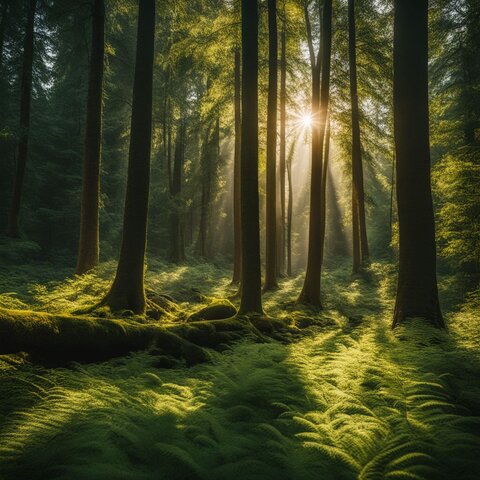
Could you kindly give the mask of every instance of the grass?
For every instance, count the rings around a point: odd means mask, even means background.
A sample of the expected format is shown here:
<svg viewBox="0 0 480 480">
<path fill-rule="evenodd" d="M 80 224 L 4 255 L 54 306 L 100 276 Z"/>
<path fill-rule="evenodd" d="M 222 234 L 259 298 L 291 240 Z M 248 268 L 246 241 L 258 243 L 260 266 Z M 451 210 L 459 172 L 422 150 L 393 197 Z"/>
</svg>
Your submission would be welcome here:
<svg viewBox="0 0 480 480">
<path fill-rule="evenodd" d="M 480 477 L 480 294 L 474 293 L 461 301 L 452 278 L 444 278 L 440 288 L 451 305 L 461 305 L 447 312 L 449 333 L 441 332 L 415 321 L 392 332 L 390 322 L 395 275 L 391 265 L 375 264 L 367 278 L 352 278 L 348 266 L 325 272 L 323 284 L 325 311 L 315 312 L 294 310 L 293 303 L 302 278 L 284 280 L 280 290 L 264 295 L 265 309 L 273 317 L 283 317 L 302 324 L 314 323 L 301 339 L 287 344 L 243 341 L 221 354 L 213 353 L 213 362 L 193 367 L 159 368 L 155 357 L 140 353 L 102 363 L 51 369 L 32 364 L 23 355 L 0 356 L 0 479 L 14 479 L 242 479 L 475 479 Z M 3 275 L 2 291 L 15 293 L 0 295 L 0 305 L 54 312 L 72 311 L 90 303 L 107 289 L 115 265 L 106 264 L 94 275 L 43 284 L 22 280 L 21 268 L 16 275 Z M 214 299 L 234 294 L 227 271 L 205 264 L 177 267 L 155 263 L 146 276 L 148 287 L 171 294 L 186 311 L 193 311 Z"/>
</svg>

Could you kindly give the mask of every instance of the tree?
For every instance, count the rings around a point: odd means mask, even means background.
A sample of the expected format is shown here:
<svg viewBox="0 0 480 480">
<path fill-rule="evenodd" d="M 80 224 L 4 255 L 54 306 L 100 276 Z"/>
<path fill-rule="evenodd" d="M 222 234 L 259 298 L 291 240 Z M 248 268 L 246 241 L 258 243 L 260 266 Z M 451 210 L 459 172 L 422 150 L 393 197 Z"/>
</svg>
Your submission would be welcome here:
<svg viewBox="0 0 480 480">
<path fill-rule="evenodd" d="M 327 112 L 328 112 L 330 73 L 332 27 L 332 0 L 325 0 L 323 6 L 321 33 L 321 48 L 316 58 L 315 57 L 307 3 L 305 3 L 305 13 L 312 77 L 312 156 L 309 229 L 307 268 L 304 283 L 298 302 L 308 304 L 317 307 L 321 307 L 320 293 L 321 265 L 323 254 L 322 221 L 322 184 L 324 144 Z M 321 87 L 320 84 L 320 72 L 321 74 Z"/>
<path fill-rule="evenodd" d="M 234 226 L 234 263 L 232 280 L 232 284 L 236 284 L 240 281 L 241 273 L 241 229 L 240 206 L 241 201 L 240 196 L 240 165 L 241 161 L 240 157 L 241 145 L 241 53 L 239 48 L 236 48 L 234 55 L 234 138 L 234 171 L 233 204 Z"/>
<path fill-rule="evenodd" d="M 102 127 L 102 99 L 104 60 L 104 29 L 105 13 L 104 0 L 94 0 L 92 18 L 91 49 L 85 136 L 85 147 L 83 173 L 83 187 L 81 201 L 80 235 L 76 273 L 82 274 L 90 270 L 98 264 L 99 256 L 99 212 L 100 178 L 101 133 Z"/>
<path fill-rule="evenodd" d="M 282 27 L 280 38 L 281 49 L 280 60 L 280 128 L 279 151 L 279 170 L 278 174 L 279 182 L 279 195 L 280 209 L 277 228 L 278 234 L 277 246 L 278 252 L 278 271 L 280 275 L 284 275 L 285 267 L 286 239 L 285 231 L 286 215 L 286 191 L 285 187 L 286 177 L 286 120 L 287 117 L 286 108 L 287 87 L 286 82 L 287 64 L 286 55 L 286 35 L 285 0 L 283 4 Z"/>
<path fill-rule="evenodd" d="M 363 170 L 360 133 L 357 78 L 356 43 L 355 8 L 355 0 L 348 0 L 349 46 L 349 66 L 350 86 L 352 133 L 352 223 L 353 229 L 352 233 L 353 253 L 353 272 L 357 274 L 368 259 L 369 255 L 366 227 Z"/>
<path fill-rule="evenodd" d="M 136 56 L 132 108 L 127 187 L 125 205 L 122 243 L 119 261 L 115 278 L 111 288 L 103 302 L 115 311 L 127 309 L 137 313 L 143 313 L 145 306 L 144 275 L 149 186 L 151 138 L 152 126 L 152 95 L 153 61 L 155 29 L 155 0 L 140 0 L 139 5 Z"/>
<path fill-rule="evenodd" d="M 396 180 L 399 232 L 399 270 L 393 326 L 400 324 L 408 317 L 420 317 L 439 327 L 444 326 L 439 304 L 436 274 L 435 229 L 430 176 L 430 164 L 428 86 L 428 0 L 408 1 L 396 0 L 394 6 L 395 10 L 394 27 L 394 128 L 396 155 Z"/>
<path fill-rule="evenodd" d="M 258 2 L 254 0 L 242 0 L 242 107 L 241 152 L 241 241 L 242 249 L 240 314 L 255 313 L 262 313 L 261 285 L 260 246 L 259 219 L 258 164 Z"/>
<path fill-rule="evenodd" d="M 5 34 L 7 27 L 9 11 L 9 3 L 7 0 L 3 0 L 1 8 L 0 31 L 0 67 L 3 61 L 3 52 L 5 40 Z"/>
<path fill-rule="evenodd" d="M 266 257 L 264 291 L 272 290 L 277 287 L 277 234 L 277 230 L 276 167 L 277 123 L 278 60 L 277 15 L 276 0 L 268 0 L 269 49 L 269 67 L 268 90 L 267 123 L 267 162 L 266 171 L 267 175 L 266 182 Z"/>
<path fill-rule="evenodd" d="M 14 182 L 10 213 L 7 226 L 6 234 L 14 239 L 20 237 L 19 228 L 19 218 L 22 195 L 28 152 L 31 102 L 32 82 L 32 73 L 34 49 L 34 31 L 35 15 L 37 4 L 37 0 L 30 0 L 28 10 L 24 41 L 23 56 L 23 62 L 21 86 L 20 115 L 20 136 L 18 146 L 18 153 L 16 171 Z"/>
</svg>

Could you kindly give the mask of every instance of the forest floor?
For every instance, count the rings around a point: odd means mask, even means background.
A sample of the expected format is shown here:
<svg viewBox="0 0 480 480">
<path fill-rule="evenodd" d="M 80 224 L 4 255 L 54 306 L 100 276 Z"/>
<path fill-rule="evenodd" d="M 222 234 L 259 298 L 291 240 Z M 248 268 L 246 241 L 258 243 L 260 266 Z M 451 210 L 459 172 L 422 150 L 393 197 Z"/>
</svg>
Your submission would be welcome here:
<svg viewBox="0 0 480 480">
<path fill-rule="evenodd" d="M 323 278 L 325 308 L 321 313 L 294 309 L 293 302 L 301 284 L 302 277 L 282 281 L 280 290 L 264 295 L 265 311 L 272 317 L 289 319 L 305 327 L 301 337 L 283 343 L 274 340 L 261 343 L 247 338 L 221 353 L 212 352 L 212 361 L 189 368 L 179 363 L 171 368 L 161 368 L 155 356 L 140 352 L 101 363 L 52 368 L 31 363 L 26 355 L 0 355 L 0 479 L 163 479 L 168 480 L 267 479 L 480 479 L 480 294 L 464 297 L 454 277 L 441 278 L 440 289 L 449 328 L 447 334 L 414 321 L 392 332 L 390 326 L 394 292 L 395 270 L 391 265 L 378 263 L 371 266 L 367 278 L 352 278 L 349 266 L 326 271 Z M 68 277 L 70 271 L 45 265 L 16 266 L 0 274 L 0 307 L 67 313 L 92 304 L 105 292 L 114 272 L 114 264 L 104 264 L 95 275 Z M 147 286 L 172 295 L 186 312 L 233 294 L 228 271 L 208 264 L 174 266 L 156 263 L 147 272 Z"/>
</svg>

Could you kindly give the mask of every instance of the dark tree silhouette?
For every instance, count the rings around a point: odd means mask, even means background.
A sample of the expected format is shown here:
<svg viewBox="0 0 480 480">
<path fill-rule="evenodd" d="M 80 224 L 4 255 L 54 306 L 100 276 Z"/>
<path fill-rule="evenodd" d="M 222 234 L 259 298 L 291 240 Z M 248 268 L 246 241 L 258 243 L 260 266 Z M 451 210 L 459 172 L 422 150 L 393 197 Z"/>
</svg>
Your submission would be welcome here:
<svg viewBox="0 0 480 480">
<path fill-rule="evenodd" d="M 23 56 L 23 63 L 21 85 L 20 116 L 20 136 L 18 146 L 18 153 L 11 205 L 6 234 L 14 239 L 20 237 L 19 226 L 19 218 L 22 195 L 28 152 L 31 102 L 32 80 L 32 75 L 34 48 L 34 31 L 35 15 L 37 4 L 37 0 L 30 0 L 28 10 L 24 41 Z"/>
<path fill-rule="evenodd" d="M 428 0 L 405 1 L 396 0 L 394 6 L 395 10 L 394 27 L 394 129 L 396 153 L 396 181 L 399 229 L 399 272 L 393 326 L 397 325 L 409 317 L 421 317 L 439 327 L 444 326 L 439 304 L 436 275 L 436 260 L 435 229 L 430 176 L 429 120 L 428 99 Z"/>
<path fill-rule="evenodd" d="M 258 0 L 242 0 L 242 123 L 241 146 L 241 227 L 242 235 L 241 239 L 242 251 L 240 314 L 255 313 L 263 313 L 261 295 L 260 237 L 259 228 L 258 158 Z"/>
<path fill-rule="evenodd" d="M 81 204 L 80 234 L 76 274 L 83 274 L 97 265 L 99 258 L 99 207 L 100 185 L 100 163 L 102 120 L 102 97 L 104 62 L 104 35 L 105 9 L 103 0 L 95 0 L 93 5 L 92 20 L 91 48 L 85 136 L 85 147 L 83 171 L 83 184 Z"/>
<path fill-rule="evenodd" d="M 276 0 L 268 0 L 269 49 L 269 68 L 268 91 L 267 122 L 267 141 L 266 194 L 266 237 L 265 241 L 266 247 L 265 263 L 266 265 L 265 272 L 264 291 L 272 290 L 277 287 L 277 233 L 277 226 L 276 157 L 277 135 L 277 103 L 278 81 L 278 52 L 277 15 Z"/>
<path fill-rule="evenodd" d="M 122 244 L 116 275 L 112 286 L 104 301 L 113 310 L 130 310 L 136 313 L 142 313 L 145 308 L 144 272 L 149 188 L 152 121 L 152 91 L 155 24 L 155 0 L 140 0 L 139 7 L 136 54 L 132 109 L 127 188 L 125 205 Z"/>
</svg>

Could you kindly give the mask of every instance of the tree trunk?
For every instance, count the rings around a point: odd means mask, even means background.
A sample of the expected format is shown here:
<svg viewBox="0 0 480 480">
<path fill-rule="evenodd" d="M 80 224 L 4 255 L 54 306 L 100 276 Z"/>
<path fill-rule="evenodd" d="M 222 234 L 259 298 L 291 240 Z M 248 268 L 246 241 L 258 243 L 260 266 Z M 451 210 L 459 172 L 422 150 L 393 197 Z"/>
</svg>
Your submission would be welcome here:
<svg viewBox="0 0 480 480">
<path fill-rule="evenodd" d="M 319 86 L 318 72 L 312 72 L 312 160 L 310 202 L 309 237 L 307 267 L 303 288 L 299 297 L 298 302 L 321 308 L 320 291 L 322 251 L 322 228 L 321 224 L 322 208 L 321 204 L 322 196 L 323 148 L 324 143 L 327 111 L 328 112 L 331 51 L 332 23 L 332 0 L 325 0 L 323 8 L 321 36 L 321 90 Z M 318 96 L 320 89 L 320 103 Z"/>
<path fill-rule="evenodd" d="M 292 142 L 286 166 L 287 170 L 288 190 L 288 196 L 287 219 L 287 240 L 286 244 L 287 250 L 287 275 L 290 276 L 292 275 L 292 228 L 293 206 L 292 162 L 293 157 L 295 149 L 295 142 Z"/>
<path fill-rule="evenodd" d="M 76 273 L 83 274 L 98 265 L 99 257 L 99 212 L 100 178 L 101 133 L 102 127 L 102 94 L 104 63 L 104 29 L 105 9 L 103 0 L 95 0 L 93 7 L 92 20 L 91 52 L 88 90 L 85 141 L 85 153 L 83 169 L 83 186 L 81 202 L 80 237 Z"/>
<path fill-rule="evenodd" d="M 356 40 L 355 13 L 355 0 L 348 0 L 348 7 L 349 37 L 349 62 L 350 84 L 351 107 L 352 129 L 352 222 L 353 232 L 352 236 L 353 242 L 353 272 L 357 274 L 368 260 L 369 254 L 366 227 L 363 171 L 361 148 L 357 86 Z"/>
<path fill-rule="evenodd" d="M 325 138 L 324 145 L 324 159 L 322 171 L 321 198 L 321 223 L 321 264 L 323 264 L 324 257 L 325 243 L 326 226 L 327 212 L 327 184 L 329 164 L 330 154 L 330 121 L 328 117 L 326 128 Z"/>
<path fill-rule="evenodd" d="M 140 0 L 139 7 L 135 70 L 134 79 L 130 140 L 127 187 L 124 215 L 122 245 L 116 275 L 112 286 L 104 301 L 113 311 L 124 310 L 131 310 L 136 313 L 143 313 L 145 306 L 144 273 L 148 206 L 152 120 L 152 91 L 155 21 L 155 0 Z"/>
<path fill-rule="evenodd" d="M 281 35 L 281 49 L 280 72 L 280 132 L 279 167 L 279 191 L 280 213 L 277 227 L 278 233 L 278 271 L 280 275 L 284 275 L 285 271 L 285 264 L 286 242 L 285 232 L 286 210 L 286 195 L 285 184 L 286 180 L 285 176 L 286 172 L 286 85 L 286 43 L 285 20 L 285 10 L 283 13 L 283 25 Z"/>
<path fill-rule="evenodd" d="M 20 236 L 19 231 L 19 217 L 28 151 L 30 119 L 32 80 L 33 57 L 34 49 L 34 27 L 35 13 L 37 4 L 37 0 L 30 0 L 28 11 L 24 42 L 22 75 L 21 84 L 20 117 L 20 137 L 18 147 L 18 152 L 16 172 L 15 177 L 9 218 L 6 233 L 8 237 L 17 238 Z"/>
<path fill-rule="evenodd" d="M 267 121 L 267 135 L 266 198 L 266 254 L 265 258 L 266 262 L 265 274 L 264 291 L 271 290 L 277 288 L 277 236 L 276 171 L 277 108 L 278 60 L 277 18 L 276 0 L 268 0 L 269 49 L 269 69 L 268 92 Z"/>
<path fill-rule="evenodd" d="M 234 86 L 235 90 L 234 97 L 235 136 L 234 153 L 234 176 L 233 187 L 234 191 L 233 196 L 234 228 L 234 262 L 232 284 L 238 284 L 241 276 L 241 230 L 240 207 L 240 165 L 241 135 L 241 56 L 240 49 L 235 49 L 235 56 L 234 79 Z"/>
<path fill-rule="evenodd" d="M 394 39 L 394 129 L 396 152 L 397 195 L 399 230 L 399 272 L 393 326 L 397 325 L 409 317 L 420 317 L 439 327 L 444 326 L 439 304 L 436 275 L 435 229 L 430 176 L 429 119 L 428 104 L 428 0 L 407 1 L 395 0 Z"/>
<path fill-rule="evenodd" d="M 241 236 L 242 253 L 240 314 L 255 313 L 263 313 L 261 295 L 260 237 L 259 220 L 258 163 L 258 4 L 257 0 L 242 0 L 242 123 L 241 146 Z"/>
<path fill-rule="evenodd" d="M 9 6 L 10 2 L 6 0 L 4 0 L 2 7 L 1 17 L 0 24 L 0 66 L 2 65 L 3 61 L 3 53 L 5 38 L 5 34 L 7 26 L 9 10 Z"/>
<path fill-rule="evenodd" d="M 181 114 L 176 136 L 172 178 L 170 191 L 172 199 L 174 203 L 172 211 L 170 214 L 170 257 L 171 261 L 177 263 L 183 261 L 185 258 L 182 232 L 181 211 L 181 197 L 182 175 L 184 159 L 185 125 Z"/>
</svg>

